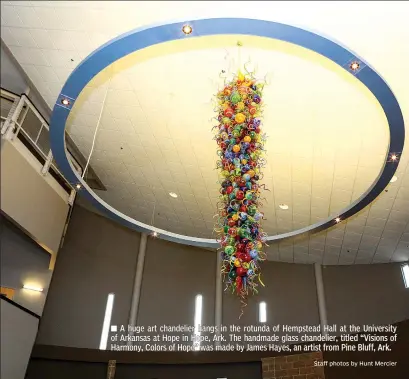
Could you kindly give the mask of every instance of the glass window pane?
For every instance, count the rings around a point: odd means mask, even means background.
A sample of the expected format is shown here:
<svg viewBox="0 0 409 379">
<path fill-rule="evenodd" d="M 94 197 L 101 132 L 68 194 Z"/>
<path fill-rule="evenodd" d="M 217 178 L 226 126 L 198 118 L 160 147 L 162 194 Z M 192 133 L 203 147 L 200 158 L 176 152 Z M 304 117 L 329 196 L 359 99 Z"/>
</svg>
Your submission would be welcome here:
<svg viewBox="0 0 409 379">
<path fill-rule="evenodd" d="M 1 114 L 2 117 L 7 117 L 11 108 L 13 104 L 13 101 L 6 99 L 2 97 L 0 102 Z"/>
<path fill-rule="evenodd" d="M 49 132 L 44 126 L 41 131 L 39 139 L 38 138 L 37 144 L 41 151 L 47 156 L 50 150 Z"/>
<path fill-rule="evenodd" d="M 21 127 L 30 138 L 34 141 L 35 141 L 38 135 L 42 125 L 42 123 L 37 117 L 31 109 L 28 109 L 27 115 L 26 116 Z"/>
</svg>

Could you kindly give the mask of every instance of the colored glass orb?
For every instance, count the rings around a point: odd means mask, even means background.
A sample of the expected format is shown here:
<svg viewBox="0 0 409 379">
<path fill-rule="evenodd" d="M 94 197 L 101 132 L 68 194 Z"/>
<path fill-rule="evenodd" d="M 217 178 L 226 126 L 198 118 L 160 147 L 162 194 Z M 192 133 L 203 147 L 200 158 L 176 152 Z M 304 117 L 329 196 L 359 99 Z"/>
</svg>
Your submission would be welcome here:
<svg viewBox="0 0 409 379">
<path fill-rule="evenodd" d="M 257 104 L 259 104 L 261 102 L 261 98 L 257 95 L 256 94 L 253 98 L 253 101 Z"/>
<path fill-rule="evenodd" d="M 246 199 L 248 200 L 252 200 L 253 196 L 254 195 L 250 192 L 247 192 L 245 196 Z"/>
<path fill-rule="evenodd" d="M 234 113 L 232 108 L 228 108 L 224 110 L 224 114 L 225 116 L 230 118 L 232 117 Z"/>
<path fill-rule="evenodd" d="M 255 176 L 255 171 L 251 169 L 250 168 L 247 172 L 247 173 L 251 178 Z"/>
<path fill-rule="evenodd" d="M 246 116 L 242 113 L 237 113 L 235 117 L 235 121 L 238 123 L 242 123 L 246 120 Z"/>
<path fill-rule="evenodd" d="M 241 102 L 238 102 L 236 106 L 237 110 L 241 111 L 242 110 L 243 110 L 245 106 L 244 102 L 240 101 Z"/>
<path fill-rule="evenodd" d="M 244 192 L 240 190 L 236 193 L 236 199 L 241 200 L 245 199 L 244 198 Z"/>
<path fill-rule="evenodd" d="M 239 152 L 241 148 L 240 149 L 240 145 L 234 145 L 232 149 L 234 151 L 232 152 L 238 153 Z"/>
<path fill-rule="evenodd" d="M 250 216 L 254 216 L 256 214 L 257 210 L 256 206 L 252 205 L 251 204 L 248 208 L 248 213 Z"/>
<path fill-rule="evenodd" d="M 258 253 L 257 250 L 254 249 L 249 252 L 251 253 L 249 253 L 252 259 L 256 259 L 258 257 Z"/>
<path fill-rule="evenodd" d="M 226 246 L 224 251 L 225 251 L 226 254 L 230 256 L 231 255 L 233 254 L 235 250 L 233 246 Z"/>
<path fill-rule="evenodd" d="M 230 227 L 234 227 L 236 225 L 236 221 L 232 220 L 234 219 L 229 219 L 228 222 L 228 226 Z"/>
<path fill-rule="evenodd" d="M 240 94 L 236 91 L 234 91 L 230 97 L 230 102 L 231 100 L 232 104 L 237 104 L 241 99 Z"/>
</svg>

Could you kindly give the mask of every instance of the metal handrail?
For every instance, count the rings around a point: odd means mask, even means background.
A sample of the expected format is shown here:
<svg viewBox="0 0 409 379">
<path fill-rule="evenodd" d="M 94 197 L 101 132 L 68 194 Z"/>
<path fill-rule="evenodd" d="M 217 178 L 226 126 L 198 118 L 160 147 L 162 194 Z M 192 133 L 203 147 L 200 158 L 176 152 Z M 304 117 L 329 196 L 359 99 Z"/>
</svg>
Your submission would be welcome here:
<svg viewBox="0 0 409 379">
<path fill-rule="evenodd" d="M 13 128 L 11 132 L 11 140 L 18 136 L 19 133 L 23 133 L 24 137 L 36 151 L 39 154 L 46 160 L 41 171 L 44 176 L 49 171 L 50 167 L 60 176 L 71 190 L 76 191 L 65 178 L 56 165 L 52 162 L 53 158 L 51 150 L 46 151 L 40 146 L 38 142 L 44 128 L 49 132 L 49 126 L 47 121 L 42 116 L 31 102 L 29 98 L 24 94 L 20 96 L 1 88 L 1 98 L 14 102 L 7 117 L 1 116 L 2 123 L 2 127 L 7 121 L 12 124 Z M 24 122 L 29 109 L 41 123 L 41 125 L 34 140 L 24 128 Z M 82 174 L 82 168 L 69 151 L 66 151 L 75 168 L 80 175 Z M 20 119 L 21 111 L 25 106 L 25 112 Z"/>
</svg>

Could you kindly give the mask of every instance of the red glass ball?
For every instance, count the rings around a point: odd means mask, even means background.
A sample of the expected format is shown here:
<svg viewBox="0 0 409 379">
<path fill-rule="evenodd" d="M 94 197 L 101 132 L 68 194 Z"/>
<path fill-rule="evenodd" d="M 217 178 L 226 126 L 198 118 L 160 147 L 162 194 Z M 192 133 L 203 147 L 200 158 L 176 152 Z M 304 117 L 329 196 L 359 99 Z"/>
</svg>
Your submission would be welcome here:
<svg viewBox="0 0 409 379">
<path fill-rule="evenodd" d="M 224 115 L 229 118 L 231 118 L 233 116 L 234 112 L 232 108 L 226 108 L 224 112 Z"/>
<path fill-rule="evenodd" d="M 234 219 L 229 219 L 228 222 L 228 226 L 230 227 L 234 227 L 236 225 L 236 221 L 232 220 Z"/>
<path fill-rule="evenodd" d="M 243 200 L 244 198 L 244 192 L 240 190 L 240 192 L 239 190 L 236 194 L 236 199 L 239 200 Z"/>
</svg>

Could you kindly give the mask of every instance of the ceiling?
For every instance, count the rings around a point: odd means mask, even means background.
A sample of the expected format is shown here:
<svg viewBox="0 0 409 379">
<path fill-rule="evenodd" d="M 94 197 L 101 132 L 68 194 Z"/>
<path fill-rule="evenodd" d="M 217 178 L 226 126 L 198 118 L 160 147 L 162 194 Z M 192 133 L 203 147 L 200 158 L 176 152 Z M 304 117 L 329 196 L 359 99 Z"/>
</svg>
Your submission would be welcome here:
<svg viewBox="0 0 409 379">
<path fill-rule="evenodd" d="M 212 138 L 213 97 L 223 80 L 244 63 L 268 82 L 263 98 L 265 105 L 263 127 L 268 137 L 263 183 L 271 190 L 264 193 L 265 231 L 270 235 L 296 230 L 335 215 L 364 193 L 380 173 L 388 146 L 387 121 L 380 107 L 366 88 L 331 62 L 304 49 L 280 42 L 251 37 L 224 36 L 202 38 L 170 43 L 129 55 L 100 73 L 85 89 L 75 104 L 67 125 L 68 132 L 85 157 L 89 157 L 95 130 L 99 124 L 90 163 L 108 190 L 97 192 L 98 196 L 120 211 L 138 220 L 176 233 L 211 239 L 218 198 L 216 142 Z M 120 34 L 145 24 L 184 18 L 231 16 L 273 19 L 266 14 L 274 14 L 274 20 L 314 30 L 349 47 L 368 62 L 384 77 L 400 103 L 407 126 L 409 111 L 409 75 L 403 70 L 409 63 L 408 30 L 404 28 L 408 5 L 403 2 L 372 3 L 369 12 L 367 3 L 354 2 L 354 12 L 350 12 L 352 3 L 334 2 L 315 3 L 247 2 L 234 7 L 228 2 L 186 2 L 111 2 L 5 2 L 1 3 L 1 36 L 48 104 L 52 107 L 66 79 L 75 66 L 97 47 Z M 352 218 L 323 233 L 269 246 L 268 259 L 301 263 L 321 262 L 327 264 L 377 263 L 409 260 L 409 157 L 407 143 L 396 174 L 397 179 L 371 206 Z M 288 204 L 289 210 L 281 210 L 278 204 Z M 169 197 L 169 192 L 178 193 L 177 199 Z"/>
</svg>

